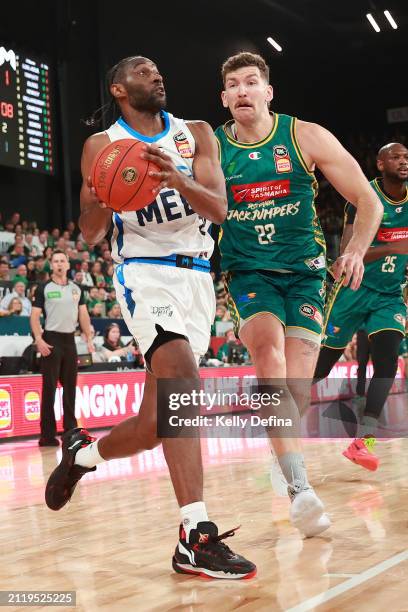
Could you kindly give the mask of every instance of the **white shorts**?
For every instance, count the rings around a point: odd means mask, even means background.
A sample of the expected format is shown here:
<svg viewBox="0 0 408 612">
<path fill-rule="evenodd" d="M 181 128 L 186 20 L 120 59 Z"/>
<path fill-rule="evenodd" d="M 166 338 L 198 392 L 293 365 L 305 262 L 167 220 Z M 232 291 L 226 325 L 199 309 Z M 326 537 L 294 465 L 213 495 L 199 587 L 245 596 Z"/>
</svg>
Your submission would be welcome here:
<svg viewBox="0 0 408 612">
<path fill-rule="evenodd" d="M 114 284 L 118 301 L 120 305 L 123 317 L 129 330 L 137 341 L 143 355 L 147 352 L 158 334 L 156 324 L 165 330 L 186 336 L 198 363 L 199 356 L 206 354 L 210 342 L 211 328 L 215 315 L 215 296 L 212 278 L 208 272 L 164 265 L 131 262 L 115 266 Z"/>
</svg>

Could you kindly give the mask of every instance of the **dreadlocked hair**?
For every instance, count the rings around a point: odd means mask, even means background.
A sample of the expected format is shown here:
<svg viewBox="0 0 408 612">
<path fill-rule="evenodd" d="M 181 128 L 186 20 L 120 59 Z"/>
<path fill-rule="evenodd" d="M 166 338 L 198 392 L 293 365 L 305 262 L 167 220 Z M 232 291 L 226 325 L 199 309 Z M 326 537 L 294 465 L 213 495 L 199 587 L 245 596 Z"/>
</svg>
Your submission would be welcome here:
<svg viewBox="0 0 408 612">
<path fill-rule="evenodd" d="M 120 116 L 120 109 L 115 99 L 110 90 L 112 84 L 116 82 L 121 82 L 125 76 L 127 67 L 131 62 L 135 64 L 151 61 L 142 56 L 130 56 L 121 60 L 107 71 L 105 81 L 105 90 L 109 99 L 109 101 L 94 111 L 92 115 L 83 121 L 88 127 L 95 127 L 106 121 L 108 118 L 110 123 L 114 123 Z"/>
</svg>

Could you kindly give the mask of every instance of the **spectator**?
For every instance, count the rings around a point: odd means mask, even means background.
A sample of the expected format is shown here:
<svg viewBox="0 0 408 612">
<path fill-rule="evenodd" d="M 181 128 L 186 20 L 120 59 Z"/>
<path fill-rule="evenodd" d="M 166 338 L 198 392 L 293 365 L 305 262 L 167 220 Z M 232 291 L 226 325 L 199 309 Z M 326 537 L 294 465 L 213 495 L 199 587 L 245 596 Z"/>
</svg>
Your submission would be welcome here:
<svg viewBox="0 0 408 612">
<path fill-rule="evenodd" d="M 83 285 L 85 286 L 92 287 L 95 285 L 94 280 L 89 270 L 89 263 L 86 261 L 82 261 L 81 265 L 80 266 L 80 271 L 82 272 L 83 278 Z"/>
<path fill-rule="evenodd" d="M 19 300 L 22 306 L 22 310 L 21 314 L 24 316 L 30 316 L 31 312 L 31 303 L 29 299 L 25 296 L 26 287 L 25 283 L 19 280 L 14 280 L 13 287 L 13 291 L 9 293 L 1 300 L 0 305 L 0 310 L 6 311 L 8 308 L 11 301 L 15 298 Z"/>
<path fill-rule="evenodd" d="M 77 238 L 79 232 L 74 221 L 69 221 L 66 227 L 66 228 L 69 233 L 71 242 L 72 241 L 75 241 Z"/>
<path fill-rule="evenodd" d="M 106 302 L 106 307 L 108 311 L 112 308 L 113 305 L 117 303 L 116 294 L 116 290 L 112 287 L 109 289 L 108 287 L 108 292 Z"/>
<path fill-rule="evenodd" d="M 113 282 L 114 268 L 112 264 L 108 264 L 106 268 L 105 277 L 105 281 L 107 290 L 110 291 L 113 287 Z"/>
<path fill-rule="evenodd" d="M 10 281 L 10 269 L 8 264 L 6 261 L 2 260 L 1 262 L 0 260 L 0 281 Z"/>
<path fill-rule="evenodd" d="M 35 267 L 35 261 L 32 259 L 27 262 L 27 278 L 28 282 L 35 282 L 37 279 L 37 273 Z"/>
<path fill-rule="evenodd" d="M 21 316 L 23 307 L 21 302 L 19 298 L 15 297 L 13 297 L 10 301 L 6 310 L 0 310 L 0 316 L 4 317 L 5 316 Z"/>
<path fill-rule="evenodd" d="M 24 264 L 27 262 L 27 258 L 24 252 L 24 245 L 20 244 L 15 246 L 11 255 L 10 253 L 10 260 L 9 264 L 11 268 L 17 268 L 19 265 Z"/>
<path fill-rule="evenodd" d="M 51 234 L 48 239 L 48 246 L 55 248 L 58 240 L 60 236 L 60 229 L 58 228 L 53 228 L 51 232 Z"/>
<path fill-rule="evenodd" d="M 34 257 L 41 255 L 42 254 L 42 250 L 38 242 L 34 241 L 34 237 L 32 233 L 27 233 L 25 236 L 24 245 L 28 250 L 27 256 Z"/>
<path fill-rule="evenodd" d="M 96 302 L 92 308 L 90 310 L 90 316 L 93 317 L 98 318 L 102 318 L 104 315 L 104 305 L 100 302 Z"/>
<path fill-rule="evenodd" d="M 92 265 L 92 269 L 91 271 L 94 282 L 93 284 L 98 287 L 105 287 L 106 283 L 105 278 L 102 271 L 102 266 L 100 261 L 95 261 Z"/>
<path fill-rule="evenodd" d="M 98 287 L 98 299 L 101 303 L 105 304 L 107 297 L 106 291 L 104 287 Z"/>
<path fill-rule="evenodd" d="M 88 297 L 86 302 L 87 304 L 88 311 L 90 311 L 97 302 L 99 302 L 98 295 L 98 288 L 92 286 L 89 290 Z"/>
<path fill-rule="evenodd" d="M 234 330 L 228 330 L 225 335 L 226 341 L 219 349 L 217 355 L 217 359 L 225 363 L 230 363 L 241 364 L 249 360 L 248 352 L 240 340 L 235 338 Z"/>
<path fill-rule="evenodd" d="M 107 313 L 108 318 L 112 318 L 115 319 L 120 318 L 122 317 L 121 312 L 120 306 L 118 303 L 114 303 L 108 311 L 108 315 Z"/>
<path fill-rule="evenodd" d="M 16 274 L 14 277 L 14 282 L 20 281 L 24 283 L 26 285 L 28 284 L 27 271 L 27 266 L 24 264 L 19 264 L 16 270 Z"/>
<path fill-rule="evenodd" d="M 103 346 L 106 357 L 109 360 L 115 356 L 119 357 L 124 360 L 127 359 L 128 352 L 132 354 L 132 361 L 137 352 L 136 348 L 134 345 L 132 340 L 126 347 L 121 340 L 120 327 L 115 323 L 111 323 L 105 328 L 104 335 L 104 341 Z"/>
<path fill-rule="evenodd" d="M 51 261 L 53 252 L 53 248 L 51 246 L 47 246 L 44 250 L 44 251 L 43 255 L 45 260 L 43 270 L 49 273 L 51 272 Z"/>
<path fill-rule="evenodd" d="M 89 354 L 89 344 L 88 339 L 85 332 L 81 331 L 80 337 L 76 342 L 76 346 L 78 355 L 85 355 Z M 91 353 L 93 363 L 100 363 L 107 360 L 106 359 L 104 348 L 95 344 L 94 346 L 95 348 L 94 352 Z M 91 323 L 90 327 L 91 333 L 91 340 L 94 341 L 95 335 L 95 329 Z"/>
<path fill-rule="evenodd" d="M 83 275 L 84 274 L 80 271 L 75 271 L 73 277 L 74 282 L 81 286 L 84 285 L 83 280 L 84 280 Z"/>
<path fill-rule="evenodd" d="M 54 249 L 65 251 L 67 247 L 67 241 L 63 238 L 65 237 L 60 237 L 56 240 Z"/>
</svg>

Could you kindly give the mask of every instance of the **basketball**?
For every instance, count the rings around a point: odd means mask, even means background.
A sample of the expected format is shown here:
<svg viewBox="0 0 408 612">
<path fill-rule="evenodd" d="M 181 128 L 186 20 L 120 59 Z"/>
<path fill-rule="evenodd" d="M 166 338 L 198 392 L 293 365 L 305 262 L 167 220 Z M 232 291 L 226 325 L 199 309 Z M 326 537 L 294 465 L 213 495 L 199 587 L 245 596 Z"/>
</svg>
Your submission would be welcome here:
<svg viewBox="0 0 408 612">
<path fill-rule="evenodd" d="M 100 200 L 117 212 L 134 211 L 143 208 L 154 201 L 155 197 L 151 190 L 161 182 L 157 179 L 148 175 L 151 170 L 160 171 L 157 165 L 140 157 L 144 143 L 134 139 L 121 139 L 108 144 L 98 153 L 92 165 L 91 176 L 92 183 Z"/>
</svg>

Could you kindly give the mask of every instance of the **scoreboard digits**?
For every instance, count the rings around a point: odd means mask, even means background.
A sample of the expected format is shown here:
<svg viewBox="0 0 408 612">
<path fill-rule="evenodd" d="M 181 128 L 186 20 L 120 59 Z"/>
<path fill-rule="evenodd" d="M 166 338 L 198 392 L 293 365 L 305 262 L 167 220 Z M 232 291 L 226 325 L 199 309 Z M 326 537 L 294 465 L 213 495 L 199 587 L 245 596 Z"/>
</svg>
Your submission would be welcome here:
<svg viewBox="0 0 408 612">
<path fill-rule="evenodd" d="M 22 168 L 53 175 L 55 169 L 49 71 L 49 66 L 28 55 L 0 46 L 0 165 Z"/>
</svg>

